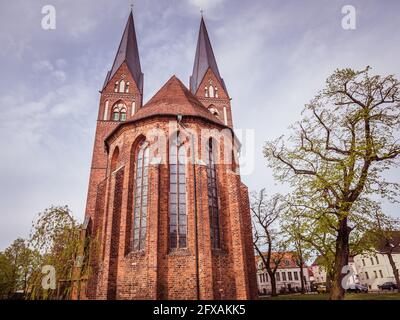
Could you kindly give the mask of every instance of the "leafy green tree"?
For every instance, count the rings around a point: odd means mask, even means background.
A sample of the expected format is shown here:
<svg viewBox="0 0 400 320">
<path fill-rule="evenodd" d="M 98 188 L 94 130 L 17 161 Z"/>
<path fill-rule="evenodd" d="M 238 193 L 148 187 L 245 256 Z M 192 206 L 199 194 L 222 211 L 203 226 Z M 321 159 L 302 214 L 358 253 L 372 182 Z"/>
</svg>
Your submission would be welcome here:
<svg viewBox="0 0 400 320">
<path fill-rule="evenodd" d="M 0 255 L 0 299 L 4 299 L 8 297 L 10 293 L 14 291 L 15 285 L 15 277 L 13 276 L 14 272 L 14 266 L 10 258 L 3 252 L 1 252 Z"/>
<path fill-rule="evenodd" d="M 22 291 L 23 294 L 26 294 L 28 287 L 28 281 L 38 262 L 38 253 L 28 247 L 27 243 L 23 238 L 18 238 L 1 254 L 0 267 L 2 271 L 0 278 L 2 290 L 1 289 L 2 295 L 7 295 L 9 296 L 17 291 Z"/>
<path fill-rule="evenodd" d="M 40 266 L 33 275 L 30 283 L 31 291 L 29 297 L 31 299 L 69 299 L 72 288 L 72 276 L 74 264 L 75 264 L 80 241 L 79 236 L 79 225 L 75 219 L 67 206 L 53 206 L 40 213 L 32 225 L 32 230 L 29 242 L 31 247 L 41 253 Z M 57 290 L 43 288 L 42 283 L 43 275 L 40 269 L 46 265 L 54 266 L 56 274 Z"/>
<path fill-rule="evenodd" d="M 365 70 L 357 71 L 350 69 L 337 70 L 327 79 L 326 86 L 304 109 L 302 120 L 292 126 L 292 132 L 288 139 L 281 137 L 276 140 L 267 142 L 264 149 L 264 153 L 270 165 L 274 170 L 275 178 L 281 181 L 287 181 L 305 198 L 302 202 L 310 207 L 308 214 L 314 216 L 314 220 L 322 221 L 318 226 L 334 236 L 334 260 L 332 288 L 330 295 L 331 299 L 343 299 L 345 291 L 341 284 L 343 267 L 347 265 L 350 252 L 350 236 L 356 228 L 362 228 L 366 217 L 363 210 L 368 202 L 369 197 L 383 197 L 393 200 L 398 194 L 399 184 L 386 181 L 381 173 L 399 164 L 400 146 L 398 136 L 400 125 L 400 82 L 391 75 L 382 77 L 378 75 L 370 76 L 368 66 Z"/>
</svg>

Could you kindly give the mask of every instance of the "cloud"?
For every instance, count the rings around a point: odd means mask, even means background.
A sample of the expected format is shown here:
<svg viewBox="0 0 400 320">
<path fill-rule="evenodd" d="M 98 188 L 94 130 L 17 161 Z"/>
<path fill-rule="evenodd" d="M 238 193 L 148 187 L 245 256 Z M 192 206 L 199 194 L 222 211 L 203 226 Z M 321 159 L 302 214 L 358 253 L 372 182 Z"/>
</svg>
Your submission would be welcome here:
<svg viewBox="0 0 400 320">
<path fill-rule="evenodd" d="M 35 61 L 32 66 L 33 71 L 40 74 L 45 75 L 54 79 L 58 81 L 59 82 L 64 82 L 66 79 L 66 74 L 64 71 L 57 69 L 56 68 L 50 61 L 46 60 L 41 60 L 39 61 Z M 61 59 L 57 59 L 56 64 L 57 67 L 64 67 L 66 64 L 65 60 Z"/>
<path fill-rule="evenodd" d="M 189 3 L 194 6 L 198 7 L 199 9 L 206 10 L 211 10 L 221 6 L 227 0 L 189 0 Z"/>
</svg>

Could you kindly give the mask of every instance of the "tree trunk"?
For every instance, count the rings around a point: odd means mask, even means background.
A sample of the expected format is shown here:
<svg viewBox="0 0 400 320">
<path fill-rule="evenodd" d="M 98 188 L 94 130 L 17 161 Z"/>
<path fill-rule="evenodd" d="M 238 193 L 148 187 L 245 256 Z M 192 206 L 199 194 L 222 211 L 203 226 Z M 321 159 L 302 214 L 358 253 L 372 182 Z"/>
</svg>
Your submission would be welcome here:
<svg viewBox="0 0 400 320">
<path fill-rule="evenodd" d="M 304 294 L 305 292 L 304 276 L 303 265 L 303 263 L 301 263 L 300 269 L 301 285 L 301 293 Z"/>
<path fill-rule="evenodd" d="M 332 278 L 333 280 L 332 272 L 329 270 L 327 270 L 326 277 L 326 281 L 325 283 L 327 292 L 330 292 L 332 287 Z"/>
<path fill-rule="evenodd" d="M 347 218 L 344 218 L 340 221 L 338 233 L 336 240 L 336 252 L 334 270 L 332 286 L 330 293 L 330 300 L 341 300 L 344 298 L 345 292 L 344 288 L 342 286 L 342 279 L 346 275 L 342 273 L 342 268 L 348 264 L 349 248 L 349 239 L 350 229 L 347 225 Z"/>
<path fill-rule="evenodd" d="M 276 296 L 278 295 L 277 293 L 276 284 L 275 273 L 271 271 L 273 270 L 267 269 L 267 271 L 271 281 L 271 296 Z"/>
<path fill-rule="evenodd" d="M 396 281 L 397 287 L 397 292 L 400 292 L 400 283 L 399 270 L 398 270 L 392 255 L 389 251 L 387 254 L 387 255 L 391 266 L 393 271 L 394 276 Z"/>
</svg>

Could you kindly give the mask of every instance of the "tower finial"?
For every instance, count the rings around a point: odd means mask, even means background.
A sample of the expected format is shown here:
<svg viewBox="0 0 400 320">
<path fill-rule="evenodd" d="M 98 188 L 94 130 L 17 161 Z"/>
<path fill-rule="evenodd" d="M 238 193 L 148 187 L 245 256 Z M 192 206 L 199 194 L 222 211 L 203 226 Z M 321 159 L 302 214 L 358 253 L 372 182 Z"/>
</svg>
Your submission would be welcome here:
<svg viewBox="0 0 400 320">
<path fill-rule="evenodd" d="M 202 8 L 200 9 L 201 17 L 203 17 L 204 10 Z"/>
<path fill-rule="evenodd" d="M 130 5 L 131 11 L 132 13 L 134 5 L 133 0 Z"/>
</svg>

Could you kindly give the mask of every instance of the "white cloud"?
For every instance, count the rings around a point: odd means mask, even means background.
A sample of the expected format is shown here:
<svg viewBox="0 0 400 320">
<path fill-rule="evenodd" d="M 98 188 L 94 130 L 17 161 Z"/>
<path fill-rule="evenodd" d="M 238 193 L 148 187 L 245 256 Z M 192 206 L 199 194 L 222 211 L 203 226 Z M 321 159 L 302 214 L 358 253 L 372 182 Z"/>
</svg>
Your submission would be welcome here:
<svg viewBox="0 0 400 320">
<path fill-rule="evenodd" d="M 220 6 L 225 2 L 227 1 L 225 0 L 188 0 L 190 4 L 199 8 L 200 11 L 200 9 L 205 10 L 210 10 Z"/>
<path fill-rule="evenodd" d="M 62 70 L 56 69 L 56 68 L 50 61 L 46 60 L 38 60 L 40 61 L 35 61 L 32 66 L 33 71 L 42 75 L 46 77 L 50 77 L 58 81 L 59 82 L 64 82 L 66 79 L 66 73 Z M 66 64 L 65 60 L 61 59 L 57 59 L 56 62 L 56 66 L 60 68 L 64 68 Z"/>
</svg>

